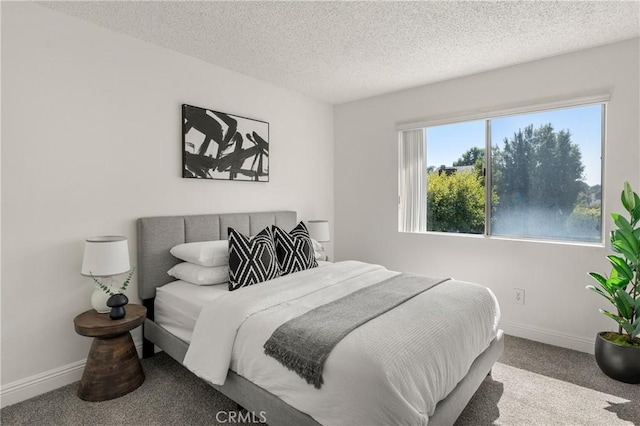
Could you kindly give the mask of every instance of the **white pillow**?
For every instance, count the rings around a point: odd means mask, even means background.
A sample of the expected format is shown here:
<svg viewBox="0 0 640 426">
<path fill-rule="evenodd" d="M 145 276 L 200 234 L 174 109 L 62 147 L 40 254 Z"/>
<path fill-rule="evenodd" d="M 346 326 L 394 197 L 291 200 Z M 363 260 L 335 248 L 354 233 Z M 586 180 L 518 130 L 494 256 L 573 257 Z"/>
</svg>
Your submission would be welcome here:
<svg viewBox="0 0 640 426">
<path fill-rule="evenodd" d="M 198 265 L 211 267 L 216 266 L 228 265 L 229 256 L 228 251 L 228 240 L 219 240 L 215 241 L 208 241 L 202 242 L 186 243 L 175 246 L 170 249 L 170 253 L 174 256 L 184 261 Z"/>
<path fill-rule="evenodd" d="M 207 267 L 194 264 L 192 263 L 184 262 L 176 265 L 167 272 L 169 275 L 177 279 L 197 285 L 210 285 L 227 283 L 229 278 L 229 272 L 228 265 L 211 267 Z"/>
</svg>

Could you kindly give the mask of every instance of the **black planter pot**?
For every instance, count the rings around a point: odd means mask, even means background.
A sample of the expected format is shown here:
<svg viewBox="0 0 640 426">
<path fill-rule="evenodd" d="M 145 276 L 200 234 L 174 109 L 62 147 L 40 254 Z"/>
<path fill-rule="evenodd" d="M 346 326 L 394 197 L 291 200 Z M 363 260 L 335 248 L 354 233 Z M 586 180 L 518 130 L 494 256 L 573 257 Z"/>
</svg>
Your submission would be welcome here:
<svg viewBox="0 0 640 426">
<path fill-rule="evenodd" d="M 598 365 L 605 374 L 614 379 L 625 383 L 636 384 L 640 383 L 640 348 L 628 347 L 620 346 L 605 339 L 601 336 L 606 332 L 601 332 L 597 334 L 595 344 L 595 357 Z"/>
<path fill-rule="evenodd" d="M 123 319 L 126 314 L 124 306 L 128 303 L 128 299 L 125 294 L 118 293 L 120 294 L 115 294 L 110 297 L 107 301 L 107 306 L 111 308 L 110 315 L 111 320 Z"/>
</svg>

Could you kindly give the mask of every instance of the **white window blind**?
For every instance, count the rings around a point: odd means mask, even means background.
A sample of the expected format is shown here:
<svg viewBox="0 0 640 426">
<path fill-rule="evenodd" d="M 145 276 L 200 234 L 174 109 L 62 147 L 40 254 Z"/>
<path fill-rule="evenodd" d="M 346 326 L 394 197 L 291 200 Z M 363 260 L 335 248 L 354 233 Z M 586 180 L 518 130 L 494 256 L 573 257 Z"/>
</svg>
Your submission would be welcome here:
<svg viewBox="0 0 640 426">
<path fill-rule="evenodd" d="M 425 149 L 425 129 L 420 129 L 400 131 L 399 151 L 399 231 L 404 232 L 426 232 L 426 172 Z"/>
</svg>

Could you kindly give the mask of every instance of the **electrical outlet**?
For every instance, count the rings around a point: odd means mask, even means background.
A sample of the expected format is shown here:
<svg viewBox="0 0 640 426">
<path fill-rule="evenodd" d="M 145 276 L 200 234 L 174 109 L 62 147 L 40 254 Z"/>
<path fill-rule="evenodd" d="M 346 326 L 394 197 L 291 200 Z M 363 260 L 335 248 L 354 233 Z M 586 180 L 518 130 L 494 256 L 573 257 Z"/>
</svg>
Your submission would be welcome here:
<svg viewBox="0 0 640 426">
<path fill-rule="evenodd" d="M 523 289 L 514 288 L 512 298 L 513 296 L 513 302 L 517 304 L 524 305 L 525 300 L 525 290 Z"/>
</svg>

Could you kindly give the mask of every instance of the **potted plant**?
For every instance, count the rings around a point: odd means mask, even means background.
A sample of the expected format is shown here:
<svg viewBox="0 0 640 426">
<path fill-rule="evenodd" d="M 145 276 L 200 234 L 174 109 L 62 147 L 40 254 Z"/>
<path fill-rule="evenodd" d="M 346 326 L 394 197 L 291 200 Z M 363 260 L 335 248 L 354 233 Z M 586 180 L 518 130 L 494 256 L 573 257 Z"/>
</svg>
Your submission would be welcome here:
<svg viewBox="0 0 640 426">
<path fill-rule="evenodd" d="M 124 293 L 130 281 L 135 269 L 134 265 L 131 269 L 124 283 L 115 291 L 113 291 L 111 285 L 105 284 L 97 279 L 96 277 L 91 274 L 92 278 L 103 291 L 109 295 L 106 305 L 110 308 L 110 318 L 115 320 L 123 318 L 126 314 L 124 306 L 128 303 L 128 298 Z"/>
<path fill-rule="evenodd" d="M 606 256 L 612 265 L 611 274 L 607 277 L 594 272 L 589 272 L 599 286 L 588 285 L 587 288 L 604 297 L 615 307 L 614 313 L 600 308 L 601 313 L 614 320 L 618 325 L 618 332 L 601 332 L 596 335 L 595 350 L 596 361 L 603 372 L 614 379 L 628 383 L 640 383 L 640 312 L 640 197 L 632 189 L 628 182 L 625 182 L 621 197 L 622 204 L 629 217 L 616 213 L 611 214 L 615 227 L 611 234 L 611 248 L 616 253 Z"/>
</svg>

